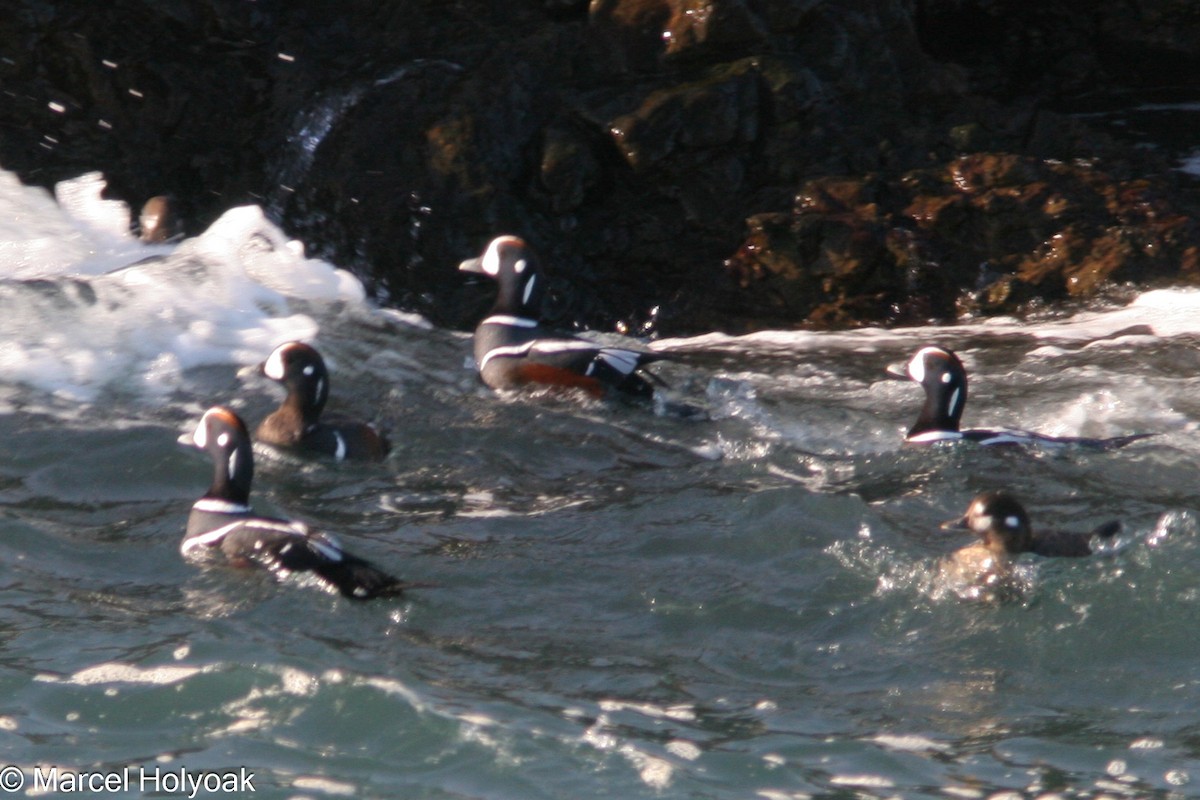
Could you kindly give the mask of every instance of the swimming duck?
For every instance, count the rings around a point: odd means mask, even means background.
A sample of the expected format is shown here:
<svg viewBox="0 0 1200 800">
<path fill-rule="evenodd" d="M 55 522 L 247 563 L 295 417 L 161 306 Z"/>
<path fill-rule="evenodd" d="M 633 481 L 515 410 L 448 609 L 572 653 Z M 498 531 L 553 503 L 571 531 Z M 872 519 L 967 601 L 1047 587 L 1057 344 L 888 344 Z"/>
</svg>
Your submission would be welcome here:
<svg viewBox="0 0 1200 800">
<path fill-rule="evenodd" d="M 979 494 L 972 500 L 963 516 L 942 524 L 942 529 L 963 529 L 972 531 L 981 539 L 943 558 L 939 564 L 939 578 L 959 594 L 974 599 L 1003 599 L 1019 592 L 1019 579 L 1015 572 L 1016 559 L 1024 552 L 1049 557 L 1083 557 L 1093 553 L 1092 541 L 1110 538 L 1120 531 L 1120 522 L 1114 521 L 1106 522 L 1088 533 L 1052 531 L 1033 531 L 1027 511 L 1011 493 L 1000 491 L 987 491 Z"/>
<path fill-rule="evenodd" d="M 310 345 L 295 340 L 278 346 L 258 368 L 260 373 L 285 387 L 288 393 L 280 406 L 260 423 L 255 431 L 255 439 L 280 448 L 333 457 L 338 460 L 359 460 L 378 461 L 385 457 L 390 448 L 388 441 L 369 423 L 332 415 L 322 422 L 321 415 L 328 398 L 330 383 L 327 367 L 320 353 Z"/>
<path fill-rule="evenodd" d="M 459 270 L 487 275 L 496 281 L 499 287 L 497 298 L 488 316 L 480 322 L 474 333 L 474 358 L 483 383 L 494 389 L 515 389 L 532 385 L 578 388 L 595 397 L 601 397 L 612 391 L 631 396 L 648 397 L 653 395 L 655 378 L 643 369 L 648 364 L 666 357 L 661 354 L 599 344 L 548 329 L 541 324 L 539 309 L 547 284 L 534 251 L 519 236 L 503 235 L 492 240 L 481 256 L 463 261 Z"/>
<path fill-rule="evenodd" d="M 345 551 L 333 536 L 313 530 L 299 522 L 256 515 L 249 503 L 254 467 L 251 441 L 245 424 L 233 410 L 218 406 L 205 412 L 188 443 L 211 455 L 214 469 L 213 480 L 207 492 L 193 504 L 180 550 L 186 558 L 215 558 L 232 565 L 264 567 L 281 576 L 293 573 L 311 573 L 327 588 L 355 600 L 398 596 L 415 585 L 400 581 L 368 562 Z"/>
<path fill-rule="evenodd" d="M 925 392 L 925 402 L 915 422 L 907 433 L 905 441 L 911 443 L 927 443 L 947 441 L 970 441 L 983 445 L 998 445 L 1003 444 L 1060 446 L 1073 445 L 1103 449 L 1114 449 L 1154 434 L 1135 434 L 1110 438 L 1057 437 L 1015 429 L 960 429 L 960 422 L 967 400 L 967 374 L 962 362 L 954 352 L 942 347 L 927 346 L 918 350 L 907 365 L 906 374 L 888 372 L 891 377 L 911 380 L 921 385 Z"/>
</svg>

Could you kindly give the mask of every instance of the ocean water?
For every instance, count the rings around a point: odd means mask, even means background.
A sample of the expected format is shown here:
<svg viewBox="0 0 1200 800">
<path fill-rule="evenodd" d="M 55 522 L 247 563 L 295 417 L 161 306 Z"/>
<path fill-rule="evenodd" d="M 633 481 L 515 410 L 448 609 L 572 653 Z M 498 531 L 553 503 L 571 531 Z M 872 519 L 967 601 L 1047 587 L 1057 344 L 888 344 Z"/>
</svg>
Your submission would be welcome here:
<svg viewBox="0 0 1200 800">
<path fill-rule="evenodd" d="M 950 328 L 712 336 L 653 343 L 680 356 L 662 367 L 670 401 L 702 408 L 700 420 L 657 409 L 553 396 L 498 396 L 481 387 L 469 365 L 470 338 L 369 304 L 352 276 L 306 255 L 254 208 L 232 209 L 203 235 L 169 246 L 144 246 L 127 236 L 127 209 L 98 199 L 103 178 L 87 175 L 58 188 L 58 201 L 0 172 L 0 791 L 34 795 L 87 783 L 100 796 L 188 796 L 187 780 L 210 781 L 207 797 L 233 793 L 210 782 L 251 776 L 239 795 L 268 798 L 700 798 L 1189 798 L 1200 784 L 1200 668 L 1193 627 L 1200 616 L 1200 291 L 1147 291 L 1126 304 L 1031 321 L 995 320 Z M 396 602 L 353 603 L 297 581 L 182 562 L 177 549 L 190 503 L 206 489 L 210 465 L 176 441 L 210 404 L 229 403 L 253 423 L 280 399 L 277 386 L 236 374 L 291 337 L 314 342 L 332 366 L 332 409 L 376 420 L 389 430 L 396 449 L 378 466 L 302 462 L 259 451 L 254 503 L 338 534 L 346 546 L 406 578 L 437 584 Z M 1028 560 L 1029 591 L 1021 602 L 990 606 L 947 597 L 935 580 L 936 559 L 967 541 L 937 524 L 961 513 L 977 490 L 1012 489 L 1040 526 L 1084 529 L 1117 517 L 1125 530 L 1103 553 L 1083 560 Z M 1010 425 L 1063 435 L 1159 434 L 1113 453 L 901 447 L 920 400 L 920 388 L 884 374 L 928 342 L 958 349 L 971 371 L 970 425 Z"/>
</svg>

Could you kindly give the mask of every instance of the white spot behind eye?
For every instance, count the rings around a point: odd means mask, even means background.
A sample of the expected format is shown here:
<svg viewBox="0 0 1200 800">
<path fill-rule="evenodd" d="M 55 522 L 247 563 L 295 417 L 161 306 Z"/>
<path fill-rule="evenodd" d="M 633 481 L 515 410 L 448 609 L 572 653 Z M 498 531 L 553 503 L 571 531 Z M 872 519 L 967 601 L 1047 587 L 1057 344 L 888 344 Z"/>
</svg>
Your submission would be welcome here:
<svg viewBox="0 0 1200 800">
<path fill-rule="evenodd" d="M 1006 527 L 1011 528 L 1018 528 L 1020 524 L 1020 521 L 1018 517 L 1014 515 L 1010 515 L 1004 519 Z"/>
<path fill-rule="evenodd" d="M 306 376 L 311 376 L 315 370 L 313 365 L 306 365 L 303 369 L 303 374 Z"/>
<path fill-rule="evenodd" d="M 523 258 L 517 260 L 514 265 L 514 269 L 518 275 L 523 273 L 527 266 L 527 261 Z"/>
<path fill-rule="evenodd" d="M 945 384 L 951 382 L 952 378 L 951 373 L 947 372 L 941 376 L 941 382 Z"/>
<path fill-rule="evenodd" d="M 223 432 L 218 436 L 217 440 L 217 444 L 222 447 L 225 447 L 228 443 L 230 438 L 228 433 Z"/>
<path fill-rule="evenodd" d="M 534 288 L 536 280 L 536 275 L 531 275 L 531 276 L 526 284 L 522 301 L 523 304 L 528 304 Z M 523 260 L 517 263 L 524 264 Z"/>
<path fill-rule="evenodd" d="M 264 365 L 263 369 L 265 376 L 273 380 L 283 380 L 285 373 L 285 369 L 283 361 L 282 352 L 284 348 L 280 347 L 271 353 Z"/>
</svg>

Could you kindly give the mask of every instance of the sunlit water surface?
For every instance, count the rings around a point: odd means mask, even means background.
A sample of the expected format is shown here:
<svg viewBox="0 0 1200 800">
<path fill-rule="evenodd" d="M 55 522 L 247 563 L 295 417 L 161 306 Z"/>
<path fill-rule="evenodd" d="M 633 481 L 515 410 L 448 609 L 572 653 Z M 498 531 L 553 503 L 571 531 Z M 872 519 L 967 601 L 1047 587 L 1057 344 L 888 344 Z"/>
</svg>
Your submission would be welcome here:
<svg viewBox="0 0 1200 800">
<path fill-rule="evenodd" d="M 125 210 L 99 201 L 97 175 L 60 187 L 61 206 L 0 172 L 0 442 L 0 754 L 23 770 L 115 771 L 127 766 L 221 772 L 249 767 L 258 797 L 465 798 L 789 798 L 1194 796 L 1200 783 L 1200 665 L 1194 636 L 1199 613 L 1200 292 L 1162 291 L 1063 319 L 839 334 L 784 333 L 655 342 L 682 357 L 662 368 L 670 402 L 702 408 L 704 418 L 575 398 L 496 396 L 480 386 L 469 366 L 469 337 L 367 305 L 354 279 L 304 255 L 254 209 L 235 209 L 197 239 L 151 249 L 127 238 Z M 404 601 L 359 604 L 258 573 L 194 567 L 177 552 L 188 504 L 206 488 L 210 465 L 175 442 L 210 404 L 229 403 L 254 422 L 280 398 L 276 385 L 236 376 L 288 337 L 314 341 L 333 368 L 333 409 L 374 419 L 389 429 L 396 448 L 383 465 L 306 464 L 260 452 L 255 503 L 337 533 L 347 546 L 407 578 L 435 583 Z M 933 578 L 937 558 L 966 541 L 937 527 L 982 489 L 1013 489 L 1039 524 L 1082 529 L 1118 516 L 1126 530 L 1101 556 L 1028 563 L 1033 586 L 1024 602 L 992 607 L 946 597 Z M 931 341 L 960 351 L 972 373 L 968 422 L 1093 437 L 1154 430 L 1161 435 L 1113 453 L 901 447 L 921 391 L 884 373 Z"/>
</svg>

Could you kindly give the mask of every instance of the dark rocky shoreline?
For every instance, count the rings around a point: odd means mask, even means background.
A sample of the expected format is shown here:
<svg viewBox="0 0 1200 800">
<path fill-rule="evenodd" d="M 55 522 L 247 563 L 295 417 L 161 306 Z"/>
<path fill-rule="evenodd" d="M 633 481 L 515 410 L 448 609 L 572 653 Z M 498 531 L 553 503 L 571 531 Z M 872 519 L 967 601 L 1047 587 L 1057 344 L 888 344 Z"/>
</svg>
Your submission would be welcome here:
<svg viewBox="0 0 1200 800">
<path fill-rule="evenodd" d="M 566 325 L 670 334 L 798 326 L 829 327 L 953 320 L 967 314 L 1011 313 L 1094 297 L 1121 285 L 1200 284 L 1199 194 L 1159 156 L 1053 110 L 1109 91 L 1195 82 L 1200 74 L 1200 8 L 1183 0 L 1027 4 L 981 0 L 642 0 L 341 3 L 228 0 L 117 0 L 103 4 L 18 0 L 16 11 L 0 18 L 0 165 L 44 186 L 91 169 L 105 172 L 111 193 L 136 207 L 149 196 L 172 193 L 194 233 L 234 204 L 259 203 L 310 251 L 356 271 L 382 301 L 423 312 L 439 324 L 468 327 L 486 303 L 488 287 L 464 285 L 454 267 L 498 232 L 521 233 L 540 250 L 557 287 L 546 314 Z"/>
</svg>

